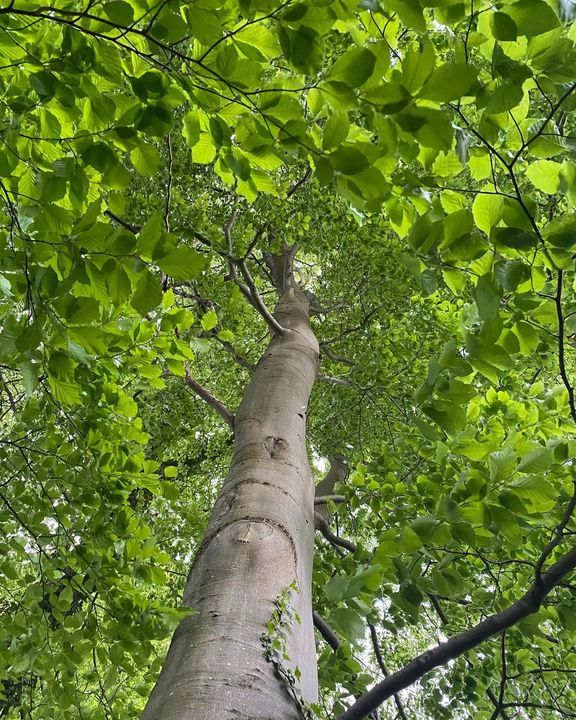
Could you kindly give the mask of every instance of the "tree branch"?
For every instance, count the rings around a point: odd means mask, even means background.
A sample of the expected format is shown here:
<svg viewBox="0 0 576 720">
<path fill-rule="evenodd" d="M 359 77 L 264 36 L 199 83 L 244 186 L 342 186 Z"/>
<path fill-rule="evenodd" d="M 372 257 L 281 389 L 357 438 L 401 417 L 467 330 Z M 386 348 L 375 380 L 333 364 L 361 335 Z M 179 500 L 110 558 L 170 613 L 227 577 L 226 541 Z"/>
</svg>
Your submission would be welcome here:
<svg viewBox="0 0 576 720">
<path fill-rule="evenodd" d="M 334 652 L 337 652 L 341 645 L 341 641 L 337 635 L 326 621 L 315 611 L 313 611 L 313 623 L 324 639 Z M 369 715 L 370 720 L 378 720 L 378 715 L 377 711 L 375 711 Z M 360 693 L 353 695 L 357 698 L 361 697 Z M 352 678 L 356 679 L 355 674 Z"/>
<path fill-rule="evenodd" d="M 330 348 L 326 346 L 322 343 L 320 343 L 321 352 L 327 357 L 334 362 L 349 365 L 347 366 L 354 367 L 356 363 L 343 356 L 340 356 L 333 352 Z"/>
<path fill-rule="evenodd" d="M 534 582 L 522 597 L 503 611 L 490 616 L 470 629 L 419 655 L 403 668 L 389 676 L 366 693 L 340 716 L 339 720 L 360 720 L 368 716 L 371 711 L 376 708 L 395 693 L 411 685 L 433 669 L 451 660 L 476 647 L 486 640 L 514 625 L 524 618 L 538 611 L 544 600 L 551 591 L 560 584 L 564 577 L 576 568 L 576 546 L 561 558 L 546 572 L 541 575 L 539 580 Z M 503 706 L 510 707 L 510 703 Z"/>
<path fill-rule="evenodd" d="M 120 217 L 111 211 L 112 210 L 106 209 L 103 214 L 107 216 L 119 225 L 131 232 L 136 234 L 141 230 L 140 226 L 132 224 L 124 220 Z"/>
<path fill-rule="evenodd" d="M 340 640 L 336 634 L 324 619 L 315 611 L 313 611 L 313 624 L 333 651 L 337 651 L 341 644 Z"/>
<path fill-rule="evenodd" d="M 357 549 L 355 544 L 348 540 L 335 535 L 331 530 L 328 523 L 320 513 L 316 512 L 314 514 L 315 522 L 315 526 L 330 543 L 335 546 L 344 548 L 353 554 Z"/>
<path fill-rule="evenodd" d="M 556 309 L 558 324 L 558 358 L 560 375 L 568 393 L 570 412 L 573 420 L 576 424 L 576 405 L 574 389 L 568 378 L 565 363 L 565 341 L 564 318 L 562 304 L 563 276 L 563 270 L 558 270 L 557 292 L 554 298 Z"/>
<path fill-rule="evenodd" d="M 445 625 L 449 624 L 449 620 L 444 611 L 439 601 L 441 599 L 447 599 L 428 592 L 428 596 L 433 606 L 441 621 Z M 491 689 L 487 687 L 486 694 L 495 707 L 499 706 L 499 700 Z M 466 657 L 467 666 L 471 669 L 475 668 L 472 661 Z M 454 601 L 460 604 L 469 605 L 468 601 L 459 599 Z M 505 720 L 509 720 L 508 715 L 501 709 L 500 713 Z"/>
<path fill-rule="evenodd" d="M 546 560 L 555 548 L 559 545 L 563 538 L 564 534 L 564 530 L 569 522 L 576 508 L 576 479 L 573 482 L 573 494 L 568 504 L 561 520 L 555 531 L 554 537 L 548 544 L 540 556 L 535 566 L 535 574 L 537 581 L 540 579 L 543 566 Z"/>
<path fill-rule="evenodd" d="M 389 673 L 385 664 L 382 656 L 375 626 L 372 623 L 368 623 L 372 643 L 377 663 L 384 677 L 388 677 Z M 394 694 L 394 700 L 401 720 L 408 720 L 402 700 L 398 694 Z"/>
<path fill-rule="evenodd" d="M 198 396 L 208 404 L 223 418 L 233 432 L 234 428 L 235 416 L 222 402 L 218 400 L 206 389 L 195 380 L 191 376 L 188 369 L 186 369 L 185 382 Z"/>
<path fill-rule="evenodd" d="M 245 281 L 248 289 L 252 304 L 267 323 L 272 332 L 281 335 L 285 333 L 285 330 L 275 318 L 265 305 L 248 270 L 245 260 L 241 259 L 236 262 Z"/>
<path fill-rule="evenodd" d="M 321 505 L 325 504 L 329 502 L 333 502 L 337 504 L 345 502 L 346 500 L 345 496 L 341 495 L 324 495 L 315 497 L 314 501 L 314 505 Z"/>
<path fill-rule="evenodd" d="M 351 388 L 357 387 L 356 385 L 350 381 L 346 379 L 342 378 L 334 377 L 322 374 L 317 374 L 317 381 L 322 382 L 329 384 Z"/>
<path fill-rule="evenodd" d="M 170 228 L 169 221 L 169 217 L 171 209 L 173 178 L 173 156 L 171 138 L 170 134 L 167 135 L 167 143 L 168 163 L 167 170 L 168 178 L 166 191 L 165 206 L 163 214 L 163 220 L 166 231 L 169 232 Z"/>
<path fill-rule="evenodd" d="M 223 340 L 219 338 L 217 332 L 213 331 L 212 335 L 217 342 L 219 342 L 222 347 L 233 356 L 234 360 L 240 365 L 246 369 L 250 371 L 254 371 L 256 367 L 256 364 L 251 362 L 246 358 L 238 353 L 236 349 L 229 341 Z"/>
</svg>

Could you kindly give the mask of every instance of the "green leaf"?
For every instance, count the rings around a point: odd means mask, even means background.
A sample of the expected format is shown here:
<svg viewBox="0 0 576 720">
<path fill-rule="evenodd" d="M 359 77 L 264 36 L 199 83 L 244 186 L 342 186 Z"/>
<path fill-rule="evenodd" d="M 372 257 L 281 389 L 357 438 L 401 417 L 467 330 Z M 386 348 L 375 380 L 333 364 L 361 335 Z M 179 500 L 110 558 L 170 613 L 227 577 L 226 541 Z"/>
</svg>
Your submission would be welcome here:
<svg viewBox="0 0 576 720">
<path fill-rule="evenodd" d="M 179 247 L 157 261 L 157 263 L 161 270 L 176 280 L 191 280 L 198 276 L 207 265 L 206 257 L 195 250 L 191 248 L 183 247 Z"/>
<path fill-rule="evenodd" d="M 553 456 L 552 452 L 549 448 L 540 446 L 530 451 L 522 457 L 518 465 L 518 471 L 525 473 L 543 473 L 549 469 L 553 461 Z"/>
<path fill-rule="evenodd" d="M 319 35 L 315 30 L 302 26 L 296 30 L 286 27 L 280 26 L 278 35 L 281 47 L 284 54 L 288 61 L 298 70 L 305 74 L 312 74 L 318 71 L 322 64 L 322 49 Z"/>
<path fill-rule="evenodd" d="M 42 70 L 37 73 L 30 75 L 29 80 L 31 86 L 42 100 L 47 100 L 53 97 L 56 91 L 57 83 L 57 78 L 51 73 L 45 70 Z"/>
<path fill-rule="evenodd" d="M 472 205 L 472 213 L 477 227 L 488 235 L 494 226 L 498 224 L 502 218 L 502 213 L 504 209 L 504 199 L 498 195 L 484 194 L 480 194 L 476 196 Z"/>
<path fill-rule="evenodd" d="M 323 149 L 328 150 L 332 148 L 337 147 L 345 141 L 349 131 L 350 125 L 347 112 L 335 110 L 329 116 L 323 131 L 322 144 Z"/>
<path fill-rule="evenodd" d="M 547 242 L 555 247 L 567 249 L 573 247 L 576 243 L 576 214 L 572 213 L 568 213 L 560 215 L 546 225 L 543 234 Z"/>
<path fill-rule="evenodd" d="M 517 228 L 496 228 L 491 235 L 491 239 L 502 246 L 519 250 L 527 250 L 534 247 L 538 244 L 538 237 L 533 233 Z"/>
<path fill-rule="evenodd" d="M 210 310 L 204 314 L 201 319 L 201 325 L 205 331 L 209 331 L 216 327 L 218 323 L 218 319 L 217 314 L 214 310 Z"/>
<path fill-rule="evenodd" d="M 402 61 L 402 84 L 409 92 L 415 92 L 419 90 L 429 78 L 434 69 L 436 61 L 435 55 L 432 43 L 423 38 L 421 38 L 417 47 L 413 46 L 408 49 Z"/>
<path fill-rule="evenodd" d="M 162 290 L 158 279 L 146 269 L 143 275 L 138 282 L 133 296 L 131 300 L 131 305 L 144 317 L 152 310 L 160 305 L 162 298 Z"/>
<path fill-rule="evenodd" d="M 161 105 L 147 105 L 138 117 L 136 124 L 137 129 L 151 136 L 158 137 L 162 137 L 168 133 L 172 126 L 172 114 L 169 109 Z"/>
<path fill-rule="evenodd" d="M 123 0 L 108 0 L 104 5 L 103 10 L 110 20 L 119 25 L 128 26 L 132 24 L 134 20 L 134 12 L 131 5 Z"/>
<path fill-rule="evenodd" d="M 497 315 L 500 308 L 501 296 L 499 289 L 494 282 L 494 279 L 491 273 L 487 273 L 479 278 L 476 286 L 473 291 L 473 295 L 477 305 L 479 316 L 484 320 L 489 320 Z"/>
<path fill-rule="evenodd" d="M 379 107 L 382 113 L 387 114 L 393 114 L 398 112 L 405 108 L 412 100 L 412 96 L 404 86 L 389 82 L 383 81 L 375 88 L 363 93 L 363 97 L 371 103 Z"/>
<path fill-rule="evenodd" d="M 538 346 L 540 340 L 538 332 L 530 323 L 520 320 L 513 327 L 514 334 L 518 337 L 521 352 L 526 355 L 531 355 Z"/>
<path fill-rule="evenodd" d="M 346 637 L 355 640 L 361 639 L 364 635 L 365 629 L 365 624 L 362 618 L 354 611 L 348 608 L 338 608 L 331 613 L 331 620 L 343 633 Z"/>
<path fill-rule="evenodd" d="M 77 405 L 81 402 L 80 387 L 75 383 L 57 378 L 51 375 L 48 379 L 49 384 L 54 398 L 57 402 L 69 407 Z"/>
<path fill-rule="evenodd" d="M 144 176 L 152 176 L 156 174 L 162 162 L 159 152 L 154 146 L 146 143 L 141 143 L 130 152 L 130 159 L 136 170 Z"/>
<path fill-rule="evenodd" d="M 548 194 L 555 194 L 559 190 L 560 182 L 560 171 L 562 166 L 560 163 L 549 160 L 542 159 L 531 163 L 526 170 L 526 176 L 537 189 Z"/>
<path fill-rule="evenodd" d="M 422 541 L 419 535 L 411 527 L 407 526 L 402 528 L 399 539 L 399 547 L 402 552 L 407 553 L 414 553 L 422 547 Z"/>
<path fill-rule="evenodd" d="M 523 79 L 519 80 L 513 79 L 504 81 L 495 87 L 490 94 L 486 107 L 486 113 L 490 115 L 497 115 L 511 110 L 521 103 L 524 97 L 523 84 Z"/>
<path fill-rule="evenodd" d="M 516 453 L 510 448 L 506 448 L 502 450 L 490 453 L 488 460 L 489 473 L 491 482 L 498 484 L 510 481 L 516 469 Z"/>
<path fill-rule="evenodd" d="M 29 361 L 18 366 L 22 377 L 24 388 L 28 397 L 31 397 L 38 383 L 38 377 L 40 368 L 39 364 Z"/>
<path fill-rule="evenodd" d="M 198 141 L 200 137 L 200 124 L 197 113 L 194 111 L 188 111 L 183 118 L 183 128 L 182 133 L 187 142 L 189 147 L 193 147 Z"/>
<path fill-rule="evenodd" d="M 441 400 L 433 400 L 431 404 L 423 407 L 423 411 L 433 420 L 449 435 L 453 435 L 459 430 L 463 428 L 466 422 L 466 416 L 464 410 L 453 402 Z"/>
<path fill-rule="evenodd" d="M 343 82 L 351 88 L 355 88 L 359 87 L 369 79 L 375 67 L 376 61 L 376 57 L 370 50 L 363 48 L 352 48 L 339 57 L 330 70 L 329 77 Z"/>
<path fill-rule="evenodd" d="M 86 163 L 102 173 L 108 170 L 117 164 L 118 160 L 113 150 L 105 142 L 98 142 L 93 144 L 86 150 L 82 154 L 82 158 Z"/>
<path fill-rule="evenodd" d="M 329 155 L 330 160 L 335 170 L 345 175 L 353 175 L 360 172 L 368 167 L 368 160 L 362 152 L 356 148 L 352 147 L 342 147 Z"/>
<path fill-rule="evenodd" d="M 547 32 L 559 26 L 560 22 L 558 17 L 550 5 L 544 0 L 518 0 L 517 2 L 506 6 L 506 12 L 514 21 L 517 27 L 519 35 L 523 35 L 530 37 Z"/>
<path fill-rule="evenodd" d="M 499 260 L 494 267 L 494 275 L 497 282 L 501 285 L 504 290 L 512 291 L 516 289 L 518 285 L 526 281 L 530 278 L 530 268 L 520 260 Z"/>
<path fill-rule="evenodd" d="M 405 25 L 414 30 L 424 33 L 426 30 L 426 22 L 423 15 L 422 8 L 418 0 L 387 0 L 386 5 L 387 10 L 397 13 L 400 18 Z"/>
<path fill-rule="evenodd" d="M 563 161 L 560 174 L 560 188 L 563 193 L 565 193 L 568 199 L 569 203 L 572 207 L 576 206 L 576 164 L 568 160 Z"/>
<path fill-rule="evenodd" d="M 208 7 L 213 8 L 212 11 L 202 8 L 199 3 L 190 3 L 186 5 L 185 11 L 188 18 L 188 22 L 195 38 L 204 45 L 209 46 L 216 42 L 222 37 L 223 29 L 217 11 L 214 6 L 208 4 Z"/>
<path fill-rule="evenodd" d="M 510 16 L 503 12 L 497 11 L 491 17 L 491 28 L 493 36 L 498 40 L 505 41 L 513 41 L 517 39 L 518 31 L 515 21 Z"/>
<path fill-rule="evenodd" d="M 439 67 L 435 70 L 420 92 L 419 97 L 423 99 L 445 102 L 458 99 L 468 94 L 476 83 L 477 71 L 474 67 L 464 63 L 450 63 Z"/>
</svg>

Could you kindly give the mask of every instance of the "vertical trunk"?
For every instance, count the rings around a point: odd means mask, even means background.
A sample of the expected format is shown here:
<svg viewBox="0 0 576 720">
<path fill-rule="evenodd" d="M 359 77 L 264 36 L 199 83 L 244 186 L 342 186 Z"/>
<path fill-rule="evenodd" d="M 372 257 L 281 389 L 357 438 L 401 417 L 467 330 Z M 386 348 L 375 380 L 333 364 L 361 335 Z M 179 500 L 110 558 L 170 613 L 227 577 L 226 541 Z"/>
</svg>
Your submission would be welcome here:
<svg viewBox="0 0 576 720">
<path fill-rule="evenodd" d="M 259 363 L 236 415 L 234 452 L 229 474 L 216 503 L 206 533 L 196 557 L 185 589 L 184 602 L 198 612 L 181 622 L 174 636 L 160 677 L 143 714 L 142 720 L 298 720 L 301 712 L 271 662 L 266 660 L 261 639 L 275 609 L 274 601 L 295 581 L 298 591 L 291 599 L 302 622 L 292 624 L 287 643 L 288 667 L 301 669 L 300 690 L 305 701 L 314 702 L 317 694 L 316 663 L 310 595 L 314 536 L 313 498 L 314 488 L 305 447 L 306 411 L 317 368 L 319 354 L 317 341 L 309 325 L 308 302 L 291 275 L 291 252 L 285 249 L 281 258 L 275 258 L 277 283 L 280 296 L 274 315 L 286 332 L 274 336 Z"/>
</svg>

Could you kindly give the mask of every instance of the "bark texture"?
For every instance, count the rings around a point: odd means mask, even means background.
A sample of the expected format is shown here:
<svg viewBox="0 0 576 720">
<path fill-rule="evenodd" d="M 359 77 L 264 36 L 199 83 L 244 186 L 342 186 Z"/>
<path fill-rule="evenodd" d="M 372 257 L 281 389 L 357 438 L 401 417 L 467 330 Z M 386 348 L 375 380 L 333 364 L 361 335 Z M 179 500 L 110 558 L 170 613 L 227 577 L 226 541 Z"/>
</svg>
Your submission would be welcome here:
<svg viewBox="0 0 576 720">
<path fill-rule="evenodd" d="M 317 697 L 316 660 L 310 595 L 314 536 L 314 486 L 306 453 L 305 438 L 307 404 L 317 371 L 319 355 L 318 343 L 310 327 L 308 301 L 294 280 L 291 268 L 294 251 L 285 247 L 281 257 L 269 257 L 280 297 L 273 315 L 284 331 L 274 334 L 256 369 L 237 412 L 234 423 L 235 443 L 232 463 L 188 579 L 183 601 L 198 612 L 181 622 L 174 636 L 161 674 L 147 705 L 141 720 L 300 720 L 299 708 L 273 666 L 265 659 L 261 638 L 274 611 L 274 601 L 296 580 L 298 591 L 293 600 L 302 623 L 292 626 L 287 645 L 290 666 L 302 670 L 301 694 L 310 703 Z"/>
<path fill-rule="evenodd" d="M 342 482 L 346 479 L 348 472 L 348 461 L 346 457 L 340 454 L 334 454 L 329 457 L 330 464 L 330 468 L 327 474 L 323 479 L 316 487 L 315 493 L 316 497 L 329 497 L 333 495 L 336 484 Z M 329 523 L 332 515 L 327 503 L 316 506 L 316 511 L 325 521 Z"/>
</svg>

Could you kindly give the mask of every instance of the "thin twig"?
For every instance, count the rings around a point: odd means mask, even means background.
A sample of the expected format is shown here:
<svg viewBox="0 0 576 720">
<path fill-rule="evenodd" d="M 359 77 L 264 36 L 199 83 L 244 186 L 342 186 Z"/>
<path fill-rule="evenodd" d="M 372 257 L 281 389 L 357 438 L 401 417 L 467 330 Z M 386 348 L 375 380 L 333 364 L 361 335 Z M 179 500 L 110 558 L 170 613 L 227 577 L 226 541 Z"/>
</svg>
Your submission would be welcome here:
<svg viewBox="0 0 576 720">
<path fill-rule="evenodd" d="M 569 522 L 576 508 L 576 480 L 573 480 L 573 493 L 561 520 L 555 531 L 554 536 L 548 544 L 540 556 L 535 566 L 535 575 L 537 580 L 540 578 L 543 566 L 546 560 L 552 552 L 560 543 L 564 535 L 564 530 Z"/>
<path fill-rule="evenodd" d="M 246 283 L 253 305 L 267 323 L 271 331 L 279 335 L 285 334 L 285 330 L 268 309 L 262 299 L 248 270 L 245 260 L 242 259 L 236 262 Z"/>
<path fill-rule="evenodd" d="M 375 656 L 377 662 L 384 677 L 388 677 L 389 673 L 383 659 L 375 626 L 371 623 L 368 623 L 370 633 Z M 408 720 L 403 702 L 398 694 L 394 694 L 394 699 L 399 715 L 402 720 Z"/>
<path fill-rule="evenodd" d="M 133 233 L 136 234 L 141 230 L 140 226 L 132 224 L 124 220 L 120 217 L 108 209 L 104 211 L 104 215 L 108 216 L 110 218 L 119 225 Z"/>
<path fill-rule="evenodd" d="M 555 297 L 555 303 L 558 322 L 558 358 L 560 375 L 568 393 L 570 412 L 573 420 L 576 424 L 576 405 L 574 389 L 568 378 L 565 363 L 565 343 L 564 320 L 562 304 L 563 276 L 563 270 L 558 269 L 557 291 Z"/>
<path fill-rule="evenodd" d="M 169 217 L 171 206 L 171 201 L 173 181 L 173 156 L 171 139 L 171 135 L 168 133 L 167 140 L 168 164 L 167 170 L 168 176 L 165 205 L 163 216 L 164 225 L 167 232 L 170 230 L 169 221 Z"/>
</svg>

